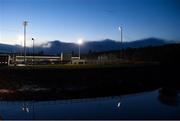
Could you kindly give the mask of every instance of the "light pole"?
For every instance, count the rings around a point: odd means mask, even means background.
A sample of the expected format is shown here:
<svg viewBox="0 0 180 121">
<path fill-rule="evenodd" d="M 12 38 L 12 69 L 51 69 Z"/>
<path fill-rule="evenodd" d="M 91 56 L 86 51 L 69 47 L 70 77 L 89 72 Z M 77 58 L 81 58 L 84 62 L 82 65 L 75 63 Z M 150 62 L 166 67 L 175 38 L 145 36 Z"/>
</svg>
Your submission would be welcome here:
<svg viewBox="0 0 180 121">
<path fill-rule="evenodd" d="M 28 22 L 26 21 L 23 22 L 24 30 L 24 64 L 26 64 L 26 29 Z"/>
<path fill-rule="evenodd" d="M 123 31 L 122 26 L 119 26 L 118 28 L 120 32 L 121 36 L 121 59 L 123 55 L 123 51 L 122 53 L 123 49 L 123 32 L 122 34 Z"/>
<path fill-rule="evenodd" d="M 83 39 L 78 39 L 78 42 L 77 42 L 79 46 L 79 60 L 81 56 L 80 53 L 80 46 L 82 45 L 83 41 Z"/>
<path fill-rule="evenodd" d="M 33 38 L 32 37 L 33 45 L 33 66 L 34 64 L 34 43 L 35 39 Z"/>
</svg>

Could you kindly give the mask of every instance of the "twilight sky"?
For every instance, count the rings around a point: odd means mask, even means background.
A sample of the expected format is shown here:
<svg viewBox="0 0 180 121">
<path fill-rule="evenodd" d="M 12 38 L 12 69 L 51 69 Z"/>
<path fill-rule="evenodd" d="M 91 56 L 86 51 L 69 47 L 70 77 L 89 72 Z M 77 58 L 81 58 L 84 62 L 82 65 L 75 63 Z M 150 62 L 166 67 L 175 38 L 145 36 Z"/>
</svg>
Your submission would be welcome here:
<svg viewBox="0 0 180 121">
<path fill-rule="evenodd" d="M 0 43 L 15 44 L 23 44 L 23 27 L 22 23 L 25 19 L 29 22 L 27 28 L 27 44 L 30 45 L 32 44 L 31 38 L 34 36 L 36 43 L 41 43 L 54 40 L 60 40 L 66 42 L 76 42 L 78 38 L 82 38 L 87 41 L 92 40 L 101 40 L 106 38 L 113 39 L 119 41 L 120 37 L 120 33 L 118 30 L 119 25 L 123 26 L 124 40 L 126 41 L 130 41 L 144 38 L 153 37 L 161 38 L 169 40 L 180 40 L 180 0 L 0 0 Z"/>
</svg>

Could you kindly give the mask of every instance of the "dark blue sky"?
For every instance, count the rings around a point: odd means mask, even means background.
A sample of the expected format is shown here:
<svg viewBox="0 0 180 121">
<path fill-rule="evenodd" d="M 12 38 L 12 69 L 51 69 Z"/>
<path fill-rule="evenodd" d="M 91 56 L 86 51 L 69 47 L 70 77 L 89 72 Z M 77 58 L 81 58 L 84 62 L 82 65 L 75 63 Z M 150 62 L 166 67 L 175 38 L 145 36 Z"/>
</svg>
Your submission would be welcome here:
<svg viewBox="0 0 180 121">
<path fill-rule="evenodd" d="M 180 0 L 0 0 L 0 43 L 17 44 L 22 44 L 23 33 L 23 29 L 22 22 L 26 19 L 29 23 L 27 28 L 28 40 L 27 39 L 29 46 L 31 43 L 31 37 L 35 37 L 38 43 L 55 40 L 59 40 L 67 42 L 76 42 L 78 38 L 82 38 L 86 40 L 101 40 L 107 38 L 113 39 L 118 41 L 120 38 L 120 33 L 118 30 L 119 25 L 123 26 L 124 34 L 124 41 L 130 41 L 150 37 L 156 37 L 171 40 L 180 40 Z"/>
</svg>

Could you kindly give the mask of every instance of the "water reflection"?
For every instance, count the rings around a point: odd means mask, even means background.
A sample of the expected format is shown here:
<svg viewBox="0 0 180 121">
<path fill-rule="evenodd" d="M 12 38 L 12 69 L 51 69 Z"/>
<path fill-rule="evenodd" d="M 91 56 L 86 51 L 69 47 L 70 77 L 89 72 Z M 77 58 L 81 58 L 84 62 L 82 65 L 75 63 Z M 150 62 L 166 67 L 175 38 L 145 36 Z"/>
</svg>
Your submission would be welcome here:
<svg viewBox="0 0 180 121">
<path fill-rule="evenodd" d="M 19 101 L 0 101 L 0 120 L 2 116 L 2 118 L 7 120 L 16 119 L 18 120 L 23 119 L 39 119 L 43 120 L 48 119 L 100 119 L 104 120 L 107 119 L 180 119 L 179 112 L 180 112 L 180 108 L 178 100 L 178 94 L 172 94 L 173 96 L 171 97 L 162 91 L 154 91 L 152 92 L 148 92 L 142 93 L 123 96 L 106 97 L 102 98 L 80 99 L 65 100 L 49 101 L 23 101 L 25 102 Z M 171 106 L 165 106 L 168 104 L 172 105 L 176 104 L 172 109 Z"/>
<path fill-rule="evenodd" d="M 121 102 L 118 102 L 117 107 L 120 108 L 121 104 Z"/>
<path fill-rule="evenodd" d="M 25 102 L 24 104 L 23 102 L 22 108 L 21 108 L 23 112 L 25 112 L 29 113 L 29 104 Z"/>
</svg>

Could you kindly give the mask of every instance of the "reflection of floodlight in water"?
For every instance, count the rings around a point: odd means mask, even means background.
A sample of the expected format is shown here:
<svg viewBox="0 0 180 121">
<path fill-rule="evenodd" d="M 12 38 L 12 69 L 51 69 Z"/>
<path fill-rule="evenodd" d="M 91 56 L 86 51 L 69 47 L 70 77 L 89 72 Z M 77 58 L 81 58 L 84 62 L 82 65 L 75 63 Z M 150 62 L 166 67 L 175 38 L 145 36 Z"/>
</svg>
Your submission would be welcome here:
<svg viewBox="0 0 180 121">
<path fill-rule="evenodd" d="M 28 104 L 24 103 L 26 104 L 23 103 L 22 111 L 29 113 L 30 112 L 28 106 Z"/>
<path fill-rule="evenodd" d="M 121 106 L 121 102 L 118 102 L 117 107 L 119 108 Z"/>
<path fill-rule="evenodd" d="M 83 39 L 81 38 L 79 39 L 78 39 L 77 43 L 79 46 L 79 60 L 80 58 L 80 47 L 83 43 Z"/>
</svg>

